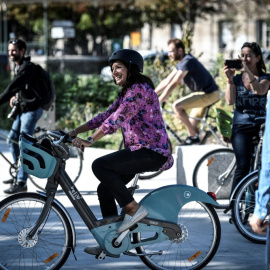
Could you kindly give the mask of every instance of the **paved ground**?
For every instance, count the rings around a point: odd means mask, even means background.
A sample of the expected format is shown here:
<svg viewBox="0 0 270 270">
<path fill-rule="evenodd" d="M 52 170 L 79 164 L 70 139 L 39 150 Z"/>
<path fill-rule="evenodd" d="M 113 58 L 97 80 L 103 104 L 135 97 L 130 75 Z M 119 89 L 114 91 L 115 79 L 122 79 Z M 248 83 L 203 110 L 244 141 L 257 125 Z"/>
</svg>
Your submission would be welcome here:
<svg viewBox="0 0 270 270">
<path fill-rule="evenodd" d="M 229 218 L 222 210 L 217 210 L 220 219 L 222 230 L 222 236 L 219 248 L 214 258 L 204 269 L 219 270 L 231 269 L 234 270 L 259 270 L 264 269 L 264 245 L 255 244 L 247 240 L 239 234 L 235 227 L 228 222 Z M 119 259 L 107 258 L 103 261 L 97 261 L 94 257 L 82 252 L 85 246 L 95 245 L 95 240 L 89 233 L 80 217 L 74 210 L 71 204 L 63 194 L 58 194 L 57 197 L 69 211 L 74 221 L 77 235 L 77 245 L 75 250 L 77 262 L 72 254 L 62 269 L 108 269 L 147 269 L 145 265 L 141 262 L 139 258 L 122 255 Z M 98 218 L 100 218 L 99 206 L 96 194 L 96 189 L 98 182 L 93 175 L 91 171 L 91 164 L 94 159 L 99 156 L 109 152 L 109 150 L 91 148 L 86 150 L 85 155 L 84 168 L 81 176 L 76 185 L 83 195 L 87 203 L 93 207 L 93 211 Z M 176 183 L 176 165 L 168 171 L 164 172 L 159 176 L 151 180 L 139 182 L 140 189 L 136 196 L 138 201 L 154 187 L 156 188 L 164 185 Z M 8 165 L 0 155 L 0 201 L 7 196 L 2 191 L 7 187 L 1 181 L 9 178 Z M 0 140 L 0 150 L 5 151 L 6 157 L 12 158 L 4 142 Z M 30 182 L 28 186 L 28 191 L 35 191 L 36 189 Z"/>
</svg>

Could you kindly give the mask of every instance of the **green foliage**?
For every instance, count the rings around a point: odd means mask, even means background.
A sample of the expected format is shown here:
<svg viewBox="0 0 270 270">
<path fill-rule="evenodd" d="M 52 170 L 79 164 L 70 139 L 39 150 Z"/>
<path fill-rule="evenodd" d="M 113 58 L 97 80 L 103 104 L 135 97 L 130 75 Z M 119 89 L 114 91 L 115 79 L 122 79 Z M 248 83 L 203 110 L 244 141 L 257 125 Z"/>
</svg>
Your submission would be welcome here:
<svg viewBox="0 0 270 270">
<path fill-rule="evenodd" d="M 53 80 L 57 89 L 56 98 L 56 125 L 57 129 L 63 129 L 70 130 L 83 124 L 91 119 L 97 114 L 105 111 L 115 100 L 119 91 L 117 86 L 112 82 L 105 82 L 97 75 L 93 75 L 87 78 L 76 75 L 70 72 L 64 76 L 63 74 L 53 74 Z M 120 136 L 116 136 L 117 139 L 105 138 L 96 144 L 94 145 L 98 147 L 117 148 L 120 143 Z M 90 134 L 82 134 L 82 137 L 86 138 Z"/>
</svg>

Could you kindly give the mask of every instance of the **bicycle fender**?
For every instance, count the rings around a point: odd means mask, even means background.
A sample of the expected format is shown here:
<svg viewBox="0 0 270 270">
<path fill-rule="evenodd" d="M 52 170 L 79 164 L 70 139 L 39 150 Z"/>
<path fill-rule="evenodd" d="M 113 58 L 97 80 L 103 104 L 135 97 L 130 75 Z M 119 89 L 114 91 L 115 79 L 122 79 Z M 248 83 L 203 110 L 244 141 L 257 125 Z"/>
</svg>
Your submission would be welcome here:
<svg viewBox="0 0 270 270">
<path fill-rule="evenodd" d="M 177 223 L 178 215 L 179 211 L 181 210 L 182 206 L 189 202 L 194 201 L 198 201 L 215 205 L 219 204 L 209 195 L 203 191 L 195 187 L 184 185 L 168 185 L 154 190 L 145 196 L 140 202 L 148 211 L 147 218 L 150 218 L 167 221 L 168 222 Z"/>
<path fill-rule="evenodd" d="M 73 251 L 75 254 L 76 240 L 76 233 L 74 224 L 70 216 L 70 215 L 66 209 L 61 203 L 61 202 L 54 198 L 53 202 L 58 205 L 65 214 L 71 226 L 71 228 L 73 236 L 73 241 L 72 245 L 73 247 Z M 39 195 L 44 196 L 42 197 L 47 197 L 46 193 L 39 191 L 37 191 Z"/>
</svg>

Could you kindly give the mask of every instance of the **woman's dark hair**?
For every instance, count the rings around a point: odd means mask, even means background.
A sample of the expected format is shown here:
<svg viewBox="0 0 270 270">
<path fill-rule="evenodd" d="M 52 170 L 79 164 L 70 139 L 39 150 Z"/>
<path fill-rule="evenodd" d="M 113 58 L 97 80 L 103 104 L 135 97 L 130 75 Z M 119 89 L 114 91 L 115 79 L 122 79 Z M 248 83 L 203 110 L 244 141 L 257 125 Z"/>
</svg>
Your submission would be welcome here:
<svg viewBox="0 0 270 270">
<path fill-rule="evenodd" d="M 128 70 L 127 80 L 125 85 L 122 88 L 119 94 L 119 96 L 124 96 L 126 93 L 128 88 L 135 84 L 142 84 L 147 83 L 151 88 L 155 89 L 154 83 L 152 81 L 148 76 L 142 74 L 139 69 L 137 65 L 133 64 L 122 63 L 126 66 L 126 67 Z"/>
<path fill-rule="evenodd" d="M 257 56 L 262 56 L 256 65 L 256 66 L 258 70 L 260 75 L 263 73 L 266 73 L 266 68 L 263 57 L 261 49 L 259 45 L 255 42 L 246 42 L 242 45 L 241 50 L 245 47 L 247 47 L 251 49 L 253 53 Z"/>
</svg>

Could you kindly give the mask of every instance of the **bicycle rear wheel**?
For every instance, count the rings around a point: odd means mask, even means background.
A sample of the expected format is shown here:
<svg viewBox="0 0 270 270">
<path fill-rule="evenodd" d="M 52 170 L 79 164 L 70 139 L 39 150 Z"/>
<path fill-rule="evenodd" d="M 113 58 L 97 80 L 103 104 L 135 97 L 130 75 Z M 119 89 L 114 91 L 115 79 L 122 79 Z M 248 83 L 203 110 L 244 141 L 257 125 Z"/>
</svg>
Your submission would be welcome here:
<svg viewBox="0 0 270 270">
<path fill-rule="evenodd" d="M 139 179 L 142 180 L 147 180 L 155 177 L 162 173 L 164 171 L 161 169 L 157 171 L 145 172 L 144 173 L 139 175 Z M 120 149 L 118 150 L 124 149 L 124 140 L 122 140 L 120 144 L 118 149 Z M 169 143 L 170 151 L 172 154 L 172 148 L 170 140 Z"/>
<path fill-rule="evenodd" d="M 32 239 L 27 239 L 27 233 L 35 224 L 44 206 L 46 199 L 40 195 L 35 193 L 21 193 L 10 196 L 0 202 L 0 218 L 2 221 L 0 228 L 0 269 L 6 269 L 10 270 L 25 269 L 25 270 L 32 269 L 60 269 L 69 256 L 73 241 L 73 237 L 70 223 L 66 215 L 58 205 L 53 203 L 50 211 L 46 219 Z"/>
<path fill-rule="evenodd" d="M 190 270 L 201 269 L 209 263 L 214 256 L 220 243 L 221 231 L 220 223 L 217 215 L 212 205 L 194 201 L 185 204 L 179 213 L 178 218 L 178 224 L 182 231 L 182 236 L 180 239 L 168 240 L 163 242 L 137 247 L 136 250 L 138 254 L 149 253 L 155 253 L 158 255 L 151 255 L 139 256 L 143 263 L 151 269 L 181 269 Z M 143 239 L 151 237 L 146 233 L 138 233 L 133 235 L 135 243 L 143 242 Z"/>
<path fill-rule="evenodd" d="M 266 241 L 266 233 L 262 234 L 255 233 L 250 226 L 249 221 L 253 213 L 255 206 L 255 192 L 258 187 L 258 174 L 253 174 L 249 176 L 251 177 L 247 177 L 245 182 L 239 187 L 232 201 L 232 219 L 238 231 L 247 239 L 255 243 L 264 244 Z"/>
<path fill-rule="evenodd" d="M 206 154 L 199 160 L 194 169 L 193 174 L 193 185 L 198 188 L 206 192 L 215 192 L 217 199 L 229 199 L 231 191 L 232 183 L 233 178 L 235 169 L 235 158 L 234 151 L 229 148 L 221 148 L 213 150 Z"/>
<path fill-rule="evenodd" d="M 74 184 L 77 180 L 78 180 L 81 174 L 83 165 L 83 152 L 79 149 L 75 147 L 71 146 L 69 146 L 70 154 L 70 158 L 66 161 L 66 165 L 65 169 L 67 173 L 70 177 Z M 39 189 L 41 190 L 45 190 L 45 185 L 46 187 L 47 181 L 44 180 L 46 179 L 41 179 L 32 175 L 28 175 L 28 179 Z M 61 190 L 60 184 L 57 191 Z"/>
</svg>

